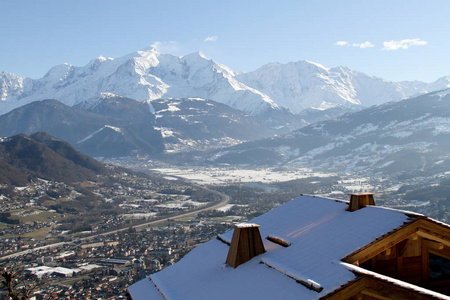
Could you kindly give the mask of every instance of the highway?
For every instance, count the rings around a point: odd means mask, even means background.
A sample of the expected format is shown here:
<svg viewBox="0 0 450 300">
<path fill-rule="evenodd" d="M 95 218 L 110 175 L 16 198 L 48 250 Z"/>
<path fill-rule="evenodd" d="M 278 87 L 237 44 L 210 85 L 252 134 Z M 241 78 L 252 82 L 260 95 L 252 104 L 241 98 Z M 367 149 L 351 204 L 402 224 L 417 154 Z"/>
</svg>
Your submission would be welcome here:
<svg viewBox="0 0 450 300">
<path fill-rule="evenodd" d="M 219 202 L 213 205 L 197 209 L 193 211 L 182 213 L 168 217 L 167 216 L 159 218 L 159 219 L 136 225 L 130 227 L 138 229 L 140 228 L 158 225 L 162 223 L 167 222 L 168 219 L 172 220 L 176 220 L 194 216 L 202 212 L 213 210 L 217 209 L 224 206 L 228 204 L 230 200 L 229 196 L 220 192 L 203 187 L 200 187 L 218 195 L 221 199 Z M 29 249 L 1 257 L 0 261 L 8 260 L 15 257 L 26 254 L 45 249 L 49 248 L 53 248 L 67 244 L 72 244 L 76 241 L 86 241 L 97 237 L 102 236 L 113 234 L 122 231 L 129 230 L 130 226 L 123 228 L 100 233 L 81 238 L 73 238 L 74 241 L 68 241 L 60 242 Z"/>
</svg>

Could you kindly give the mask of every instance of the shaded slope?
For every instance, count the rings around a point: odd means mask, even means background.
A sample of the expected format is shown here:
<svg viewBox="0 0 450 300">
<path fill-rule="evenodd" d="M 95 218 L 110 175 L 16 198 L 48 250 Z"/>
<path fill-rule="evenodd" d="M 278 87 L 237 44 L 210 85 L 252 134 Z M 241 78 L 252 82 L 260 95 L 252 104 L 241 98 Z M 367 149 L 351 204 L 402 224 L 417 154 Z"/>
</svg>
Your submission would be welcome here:
<svg viewBox="0 0 450 300">
<path fill-rule="evenodd" d="M 126 156 L 136 152 L 148 154 L 160 154 L 164 148 L 160 132 L 153 129 L 154 115 L 148 111 L 148 106 L 135 100 L 120 97 L 98 98 L 96 107 L 92 107 L 92 112 L 68 106 L 56 100 L 46 100 L 34 102 L 14 110 L 7 114 L 0 117 L 0 136 L 9 136 L 21 133 L 30 134 L 41 131 L 47 132 L 53 136 L 66 140 L 84 153 L 93 156 Z M 105 130 L 111 134 L 97 134 Z"/>
<path fill-rule="evenodd" d="M 1 175 L 5 179 L 5 183 L 17 184 L 16 177 L 25 178 L 29 180 L 37 177 L 49 180 L 56 180 L 69 183 L 93 179 L 96 174 L 103 174 L 107 172 L 106 168 L 101 164 L 77 151 L 67 143 L 61 140 L 56 139 L 44 133 L 39 133 L 34 135 L 35 139 L 23 134 L 13 136 L 2 141 L 0 150 L 1 164 L 8 167 L 2 170 Z"/>
</svg>

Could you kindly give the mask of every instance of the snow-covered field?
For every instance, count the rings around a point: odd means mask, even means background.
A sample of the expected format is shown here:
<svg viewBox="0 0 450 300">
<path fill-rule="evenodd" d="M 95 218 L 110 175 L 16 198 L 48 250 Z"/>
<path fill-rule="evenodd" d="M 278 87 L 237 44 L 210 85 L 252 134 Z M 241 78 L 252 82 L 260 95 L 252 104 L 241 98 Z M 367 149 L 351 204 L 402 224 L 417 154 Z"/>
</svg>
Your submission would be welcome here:
<svg viewBox="0 0 450 300">
<path fill-rule="evenodd" d="M 283 170 L 270 168 L 252 169 L 222 168 L 156 168 L 151 170 L 170 176 L 175 176 L 184 178 L 200 184 L 216 184 L 220 185 L 228 183 L 239 182 L 256 182 L 269 183 L 280 182 L 304 178 L 315 177 L 328 177 L 336 175 L 332 173 L 325 173 L 313 172 L 307 169 L 289 170 Z"/>
<path fill-rule="evenodd" d="M 359 193 L 363 192 L 382 193 L 390 191 L 388 182 L 385 182 L 379 178 L 361 176 L 360 174 L 354 175 L 343 173 L 329 173 L 313 172 L 307 169 L 290 169 L 271 168 L 249 169 L 241 169 L 229 167 L 216 168 L 210 167 L 183 168 L 175 167 L 167 167 L 163 168 L 153 168 L 152 170 L 161 173 L 165 176 L 174 176 L 183 178 L 194 182 L 201 185 L 224 185 L 236 183 L 257 184 L 261 184 L 263 188 L 276 183 L 299 179 L 312 178 L 326 178 L 334 176 L 338 176 L 340 179 L 331 186 L 321 186 L 314 194 L 318 196 L 330 197 L 340 199 L 348 199 L 347 193 Z M 227 211 L 234 205 L 230 203 L 228 206 L 223 207 L 221 211 Z M 397 190 L 400 186 L 395 186 L 392 191 Z M 320 181 L 312 181 L 311 185 Z"/>
<path fill-rule="evenodd" d="M 126 214 L 121 215 L 126 219 L 134 219 L 149 218 L 157 215 L 157 214 L 153 212 L 151 213 L 142 213 Z"/>
<path fill-rule="evenodd" d="M 232 204 L 228 204 L 226 205 L 221 207 L 217 209 L 216 210 L 216 211 L 225 212 L 229 211 L 229 210 L 235 206 L 243 207 L 247 207 L 249 205 L 244 205 Z"/>
<path fill-rule="evenodd" d="M 177 201 L 172 201 L 161 204 L 156 205 L 155 207 L 177 209 L 187 209 L 189 208 L 185 205 L 195 206 L 197 207 L 198 206 L 205 205 L 205 203 L 202 203 L 190 200 L 186 200 L 182 201 L 176 200 Z"/>
</svg>

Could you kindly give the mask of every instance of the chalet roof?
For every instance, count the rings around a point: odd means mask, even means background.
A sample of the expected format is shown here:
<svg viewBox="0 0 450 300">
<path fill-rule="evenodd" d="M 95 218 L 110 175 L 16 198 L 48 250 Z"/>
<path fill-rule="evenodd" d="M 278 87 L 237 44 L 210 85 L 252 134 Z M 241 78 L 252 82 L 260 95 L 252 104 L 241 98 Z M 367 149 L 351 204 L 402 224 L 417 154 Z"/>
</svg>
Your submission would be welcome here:
<svg viewBox="0 0 450 300">
<path fill-rule="evenodd" d="M 381 237 L 414 220 L 417 216 L 405 212 L 373 206 L 368 206 L 353 212 L 348 211 L 348 202 L 312 196 L 301 196 L 250 221 L 258 224 L 266 252 L 257 256 L 235 268 L 228 266 L 225 262 L 229 248 L 228 244 L 218 239 L 214 239 L 194 249 L 177 263 L 129 287 L 129 291 L 133 300 L 146 299 L 151 292 L 168 299 L 318 299 L 336 290 L 345 284 L 357 278 L 357 274 L 340 261 L 345 257 L 368 245 Z M 269 235 L 286 241 L 291 244 L 287 247 L 265 239 Z M 231 241 L 233 230 L 220 236 L 223 241 Z"/>
<path fill-rule="evenodd" d="M 149 278 L 146 278 L 134 284 L 129 287 L 129 291 L 132 295 L 133 299 L 145 299 L 160 300 L 164 300 L 164 298 L 160 292 L 156 289 L 154 285 L 150 280 Z"/>
</svg>

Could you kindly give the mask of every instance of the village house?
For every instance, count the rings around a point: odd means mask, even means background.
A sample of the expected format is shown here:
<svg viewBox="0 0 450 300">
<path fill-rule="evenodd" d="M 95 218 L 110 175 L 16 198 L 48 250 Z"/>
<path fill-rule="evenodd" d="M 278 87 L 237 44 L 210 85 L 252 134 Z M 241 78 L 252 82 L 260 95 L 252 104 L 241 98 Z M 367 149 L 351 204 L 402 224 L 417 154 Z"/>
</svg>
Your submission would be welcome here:
<svg viewBox="0 0 450 300">
<path fill-rule="evenodd" d="M 132 285 L 127 289 L 132 300 L 147 299 L 382 299 L 450 299 L 450 226 L 419 214 L 375 206 L 373 194 L 353 194 L 349 202 L 313 196 L 301 196 L 254 219 L 249 223 L 236 225 L 234 229 L 194 249 L 179 262 Z"/>
</svg>

